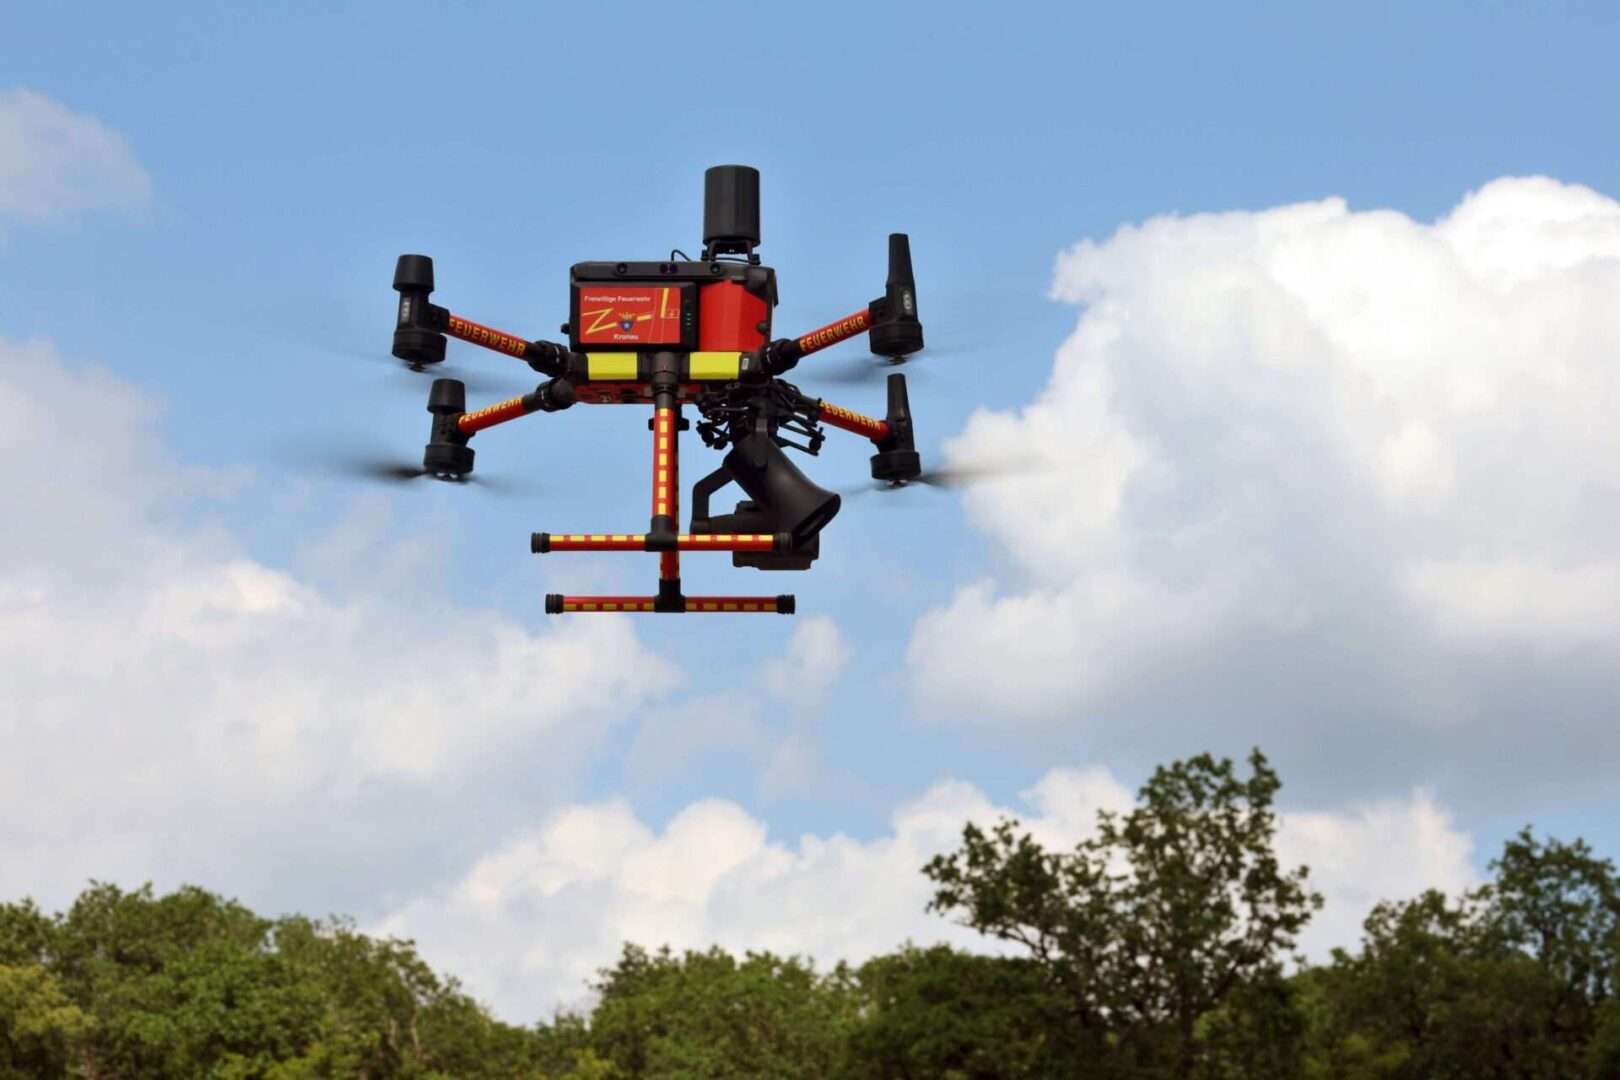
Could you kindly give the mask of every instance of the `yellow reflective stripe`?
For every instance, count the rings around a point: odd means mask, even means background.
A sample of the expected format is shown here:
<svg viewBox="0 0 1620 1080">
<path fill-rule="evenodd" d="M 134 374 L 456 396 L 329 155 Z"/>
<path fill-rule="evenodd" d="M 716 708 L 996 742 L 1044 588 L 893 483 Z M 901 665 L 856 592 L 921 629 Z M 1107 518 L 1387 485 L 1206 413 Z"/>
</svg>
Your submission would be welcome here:
<svg viewBox="0 0 1620 1080">
<path fill-rule="evenodd" d="M 691 353 L 689 359 L 689 371 L 691 379 L 702 380 L 735 380 L 739 377 L 741 354 L 736 352 L 700 351 Z"/>
<path fill-rule="evenodd" d="M 593 381 L 624 381 L 636 379 L 638 354 L 633 352 L 615 353 L 592 352 L 587 354 L 587 377 Z"/>
</svg>

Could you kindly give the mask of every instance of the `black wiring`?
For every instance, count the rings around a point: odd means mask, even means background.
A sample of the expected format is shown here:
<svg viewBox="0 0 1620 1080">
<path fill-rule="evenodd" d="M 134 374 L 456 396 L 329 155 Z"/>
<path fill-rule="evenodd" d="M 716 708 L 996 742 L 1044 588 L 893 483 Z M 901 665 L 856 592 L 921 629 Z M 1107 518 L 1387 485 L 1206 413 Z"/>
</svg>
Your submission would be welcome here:
<svg viewBox="0 0 1620 1080">
<path fill-rule="evenodd" d="M 695 428 L 706 445 L 714 449 L 722 449 L 739 441 L 755 428 L 755 422 L 763 416 L 770 436 L 779 446 L 795 449 L 810 455 L 818 455 L 826 434 L 818 425 L 820 401 L 806 396 L 791 384 L 777 378 L 764 388 L 746 387 L 735 384 L 725 390 L 700 394 L 694 402 L 702 416 Z M 807 442 L 802 443 L 785 438 L 783 431 L 804 438 Z"/>
</svg>

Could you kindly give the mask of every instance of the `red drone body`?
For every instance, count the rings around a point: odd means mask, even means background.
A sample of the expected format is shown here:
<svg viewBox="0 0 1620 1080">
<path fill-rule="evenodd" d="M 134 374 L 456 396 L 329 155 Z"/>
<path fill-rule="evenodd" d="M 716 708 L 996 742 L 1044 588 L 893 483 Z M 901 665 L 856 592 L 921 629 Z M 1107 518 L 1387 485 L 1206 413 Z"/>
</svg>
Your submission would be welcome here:
<svg viewBox="0 0 1620 1080">
<path fill-rule="evenodd" d="M 435 379 L 427 405 L 434 418 L 422 468 L 438 478 L 464 478 L 474 467 L 469 438 L 487 428 L 536 412 L 557 412 L 578 403 L 650 405 L 652 495 L 649 527 L 644 533 L 534 533 L 531 551 L 645 551 L 659 554 L 658 592 L 645 596 L 546 596 L 547 612 L 794 612 L 794 596 L 685 596 L 680 589 L 680 557 L 686 551 L 730 551 L 734 566 L 771 570 L 804 570 L 819 556 L 819 533 L 840 509 L 840 496 L 817 487 L 783 454 L 783 447 L 816 454 L 824 438 L 822 424 L 860 435 L 874 443 L 872 478 L 899 484 L 920 475 L 904 374 L 889 374 L 887 415 L 875 419 L 806 395 L 779 377 L 812 353 L 865 332 L 873 353 L 897 361 L 923 348 L 907 235 L 890 234 L 886 293 L 846 317 L 796 338 L 770 338 L 772 310 L 777 302 L 775 273 L 753 251 L 759 240 L 758 171 L 745 166 L 716 166 L 705 173 L 704 250 L 700 259 L 576 263 L 570 270 L 570 314 L 567 344 L 521 338 L 465 319 L 428 300 L 434 286 L 431 258 L 404 254 L 396 265 L 394 287 L 401 295 L 392 353 L 416 369 L 444 360 L 448 336 L 523 360 L 550 379 L 528 394 L 468 412 L 461 381 Z M 689 427 L 684 408 L 699 412 L 698 433 L 711 449 L 730 449 L 719 468 L 694 484 L 689 529 L 680 532 L 678 432 Z M 748 495 L 730 514 L 710 514 L 710 496 L 733 481 Z"/>
</svg>

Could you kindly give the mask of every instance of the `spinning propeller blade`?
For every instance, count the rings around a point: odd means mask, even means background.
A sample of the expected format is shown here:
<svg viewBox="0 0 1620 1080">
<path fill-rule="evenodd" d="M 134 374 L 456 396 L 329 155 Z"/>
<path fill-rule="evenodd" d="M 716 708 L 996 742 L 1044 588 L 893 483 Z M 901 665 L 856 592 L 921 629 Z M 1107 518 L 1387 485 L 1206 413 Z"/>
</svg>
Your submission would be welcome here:
<svg viewBox="0 0 1620 1080">
<path fill-rule="evenodd" d="M 417 481 L 430 480 L 457 486 L 474 486 L 489 494 L 511 495 L 529 493 L 529 486 L 503 477 L 494 477 L 476 472 L 463 476 L 437 475 L 423 468 L 420 460 L 414 463 L 404 459 L 356 450 L 353 446 L 320 448 L 296 455 L 296 464 L 301 470 L 318 472 L 331 476 L 393 486 L 407 485 Z"/>
<path fill-rule="evenodd" d="M 396 387 L 420 394 L 424 388 L 424 383 L 413 376 L 424 375 L 429 379 L 452 378 L 461 381 L 469 392 L 477 395 L 502 398 L 520 395 L 533 389 L 540 376 L 526 383 L 517 372 L 507 378 L 493 377 L 484 373 L 470 373 L 458 366 L 445 362 L 429 365 L 409 364 L 381 351 L 373 353 L 356 350 L 330 349 L 334 353 L 352 359 L 360 359 L 384 365 L 404 374 L 403 378 L 394 380 Z"/>
<path fill-rule="evenodd" d="M 861 384 L 879 381 L 895 371 L 907 369 L 908 376 L 913 378 L 927 371 L 927 367 L 920 369 L 914 366 L 918 361 L 956 355 L 954 350 L 939 350 L 926 347 L 920 351 L 899 359 L 870 354 L 840 361 L 823 360 L 814 358 L 803 360 L 793 375 L 802 375 L 805 380 L 831 384 Z"/>
<path fill-rule="evenodd" d="M 540 377 L 514 361 L 508 369 L 493 371 L 472 371 L 454 363 L 410 364 L 395 357 L 389 352 L 390 312 L 387 308 L 374 317 L 363 321 L 352 307 L 327 294 L 302 303 L 303 318 L 290 333 L 285 325 L 276 327 L 276 336 L 294 348 L 313 350 L 349 362 L 362 362 L 392 369 L 398 375 L 390 381 L 396 388 L 419 394 L 425 387 L 414 377 L 419 374 L 432 378 L 456 378 L 464 383 L 468 391 L 476 395 L 505 398 L 531 391 Z"/>
<path fill-rule="evenodd" d="M 866 485 L 850 489 L 841 489 L 841 493 L 854 496 L 880 492 L 891 492 L 897 489 L 916 485 L 952 490 L 975 486 L 1000 479 L 1037 475 L 1053 471 L 1052 463 L 1036 460 L 1013 460 L 924 470 L 919 476 L 897 483 L 874 481 Z"/>
</svg>

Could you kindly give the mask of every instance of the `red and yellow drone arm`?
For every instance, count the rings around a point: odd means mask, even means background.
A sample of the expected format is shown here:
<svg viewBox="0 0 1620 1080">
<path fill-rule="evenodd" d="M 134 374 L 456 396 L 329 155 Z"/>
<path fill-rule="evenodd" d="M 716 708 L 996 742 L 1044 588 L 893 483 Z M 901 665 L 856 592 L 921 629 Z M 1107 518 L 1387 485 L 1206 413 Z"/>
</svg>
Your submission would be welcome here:
<svg viewBox="0 0 1620 1080">
<path fill-rule="evenodd" d="M 882 443 L 890 437 L 891 427 L 888 421 L 874 418 L 822 401 L 819 405 L 818 419 L 821 423 L 863 436 L 876 443 Z"/>
<path fill-rule="evenodd" d="M 450 337 L 522 360 L 535 370 L 554 377 L 570 374 L 570 362 L 575 355 L 566 346 L 542 340 L 526 340 L 503 331 L 486 326 L 434 305 L 429 305 L 432 310 L 430 317 L 432 322 L 442 327 L 442 333 Z"/>
<path fill-rule="evenodd" d="M 870 309 L 864 307 L 857 312 L 793 339 L 798 357 L 806 356 L 869 330 L 872 324 Z"/>
<path fill-rule="evenodd" d="M 795 338 L 772 342 L 763 349 L 766 372 L 776 376 L 794 366 L 800 358 L 862 333 L 870 333 L 870 347 L 875 354 L 896 360 L 921 350 L 925 344 L 919 319 L 908 236 L 896 233 L 889 236 L 888 271 L 884 294 L 852 314 Z"/>
<path fill-rule="evenodd" d="M 523 360 L 533 369 L 554 378 L 568 375 L 572 353 L 564 346 L 544 341 L 528 341 L 517 336 L 473 321 L 431 302 L 430 296 L 434 289 L 434 272 L 431 258 L 423 255 L 409 254 L 400 256 L 396 264 L 393 287 L 400 295 L 392 351 L 394 356 L 418 368 L 428 367 L 445 359 L 447 336 Z"/>
<path fill-rule="evenodd" d="M 464 439 L 490 427 L 537 412 L 553 412 L 568 408 L 575 402 L 573 386 L 567 380 L 559 378 L 543 384 L 531 393 L 508 399 L 472 412 L 463 413 L 455 418 L 456 429 Z"/>
<path fill-rule="evenodd" d="M 530 342 L 512 335 L 477 323 L 440 308 L 444 311 L 443 321 L 445 334 L 463 341 L 525 360 Z"/>
</svg>

